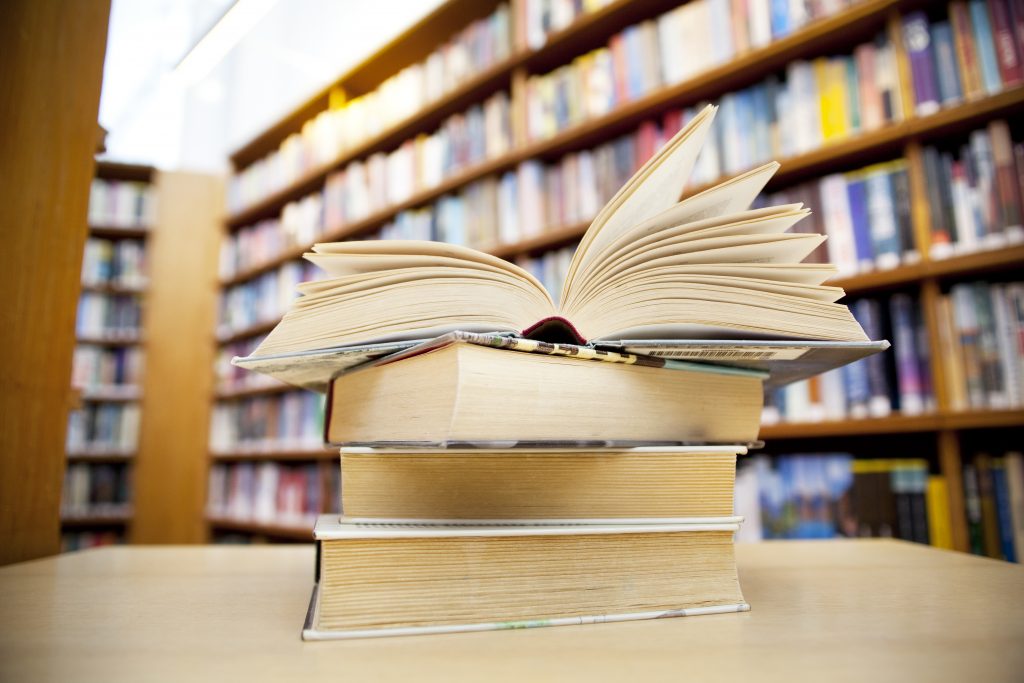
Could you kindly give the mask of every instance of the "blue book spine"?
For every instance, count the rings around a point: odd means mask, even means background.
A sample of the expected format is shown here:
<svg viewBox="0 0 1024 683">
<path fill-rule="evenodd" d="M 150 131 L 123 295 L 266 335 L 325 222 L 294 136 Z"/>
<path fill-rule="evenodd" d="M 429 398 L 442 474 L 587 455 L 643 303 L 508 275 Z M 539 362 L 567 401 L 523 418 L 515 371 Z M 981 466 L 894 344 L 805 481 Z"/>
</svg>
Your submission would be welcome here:
<svg viewBox="0 0 1024 683">
<path fill-rule="evenodd" d="M 789 0 L 771 0 L 771 31 L 773 39 L 777 39 L 788 35 L 792 29 L 790 22 L 789 9 Z"/>
<path fill-rule="evenodd" d="M 847 192 L 857 260 L 861 268 L 870 268 L 874 263 L 874 255 L 871 240 L 871 234 L 868 216 L 868 206 L 866 184 L 863 178 L 847 178 Z"/>
<path fill-rule="evenodd" d="M 984 0 L 971 0 L 969 8 L 982 74 L 985 90 L 991 94 L 999 91 L 1002 86 L 995 49 L 995 44 L 987 7 Z"/>
<path fill-rule="evenodd" d="M 932 43 L 937 69 L 940 98 L 943 104 L 948 104 L 958 102 L 962 99 L 962 91 L 956 58 L 952 28 L 948 21 L 941 21 L 932 26 Z"/>
<path fill-rule="evenodd" d="M 991 470 L 996 508 L 1001 551 L 1005 559 L 1010 562 L 1017 562 L 1016 549 L 1014 545 L 1014 533 L 1012 515 L 1010 507 L 1009 493 L 1005 468 L 1001 465 L 996 465 Z"/>
<path fill-rule="evenodd" d="M 626 49 L 627 91 L 630 99 L 636 99 L 644 93 L 643 64 L 643 47 L 641 43 L 642 38 L 639 27 L 634 25 L 627 28 L 623 33 L 623 37 Z"/>
</svg>

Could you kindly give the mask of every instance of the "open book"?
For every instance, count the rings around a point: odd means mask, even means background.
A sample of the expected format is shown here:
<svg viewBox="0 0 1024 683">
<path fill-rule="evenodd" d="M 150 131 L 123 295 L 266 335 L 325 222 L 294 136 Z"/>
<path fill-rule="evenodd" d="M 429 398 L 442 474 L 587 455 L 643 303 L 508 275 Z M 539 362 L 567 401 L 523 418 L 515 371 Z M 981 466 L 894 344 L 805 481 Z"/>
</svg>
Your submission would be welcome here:
<svg viewBox="0 0 1024 683">
<path fill-rule="evenodd" d="M 451 331 L 510 332 L 549 340 L 580 343 L 627 339 L 720 338 L 866 341 L 867 337 L 846 306 L 836 303 L 844 291 L 821 284 L 836 272 L 832 266 L 800 263 L 825 237 L 785 231 L 810 212 L 798 204 L 748 210 L 779 164 L 770 163 L 679 202 L 678 198 L 712 124 L 716 108 L 709 106 L 680 131 L 621 188 L 589 226 L 574 256 L 558 304 L 528 271 L 501 259 L 466 247 L 422 241 L 367 241 L 319 244 L 305 257 L 322 268 L 331 278 L 299 285 L 301 296 L 253 354 L 260 356 L 407 339 L 424 339 Z"/>
</svg>

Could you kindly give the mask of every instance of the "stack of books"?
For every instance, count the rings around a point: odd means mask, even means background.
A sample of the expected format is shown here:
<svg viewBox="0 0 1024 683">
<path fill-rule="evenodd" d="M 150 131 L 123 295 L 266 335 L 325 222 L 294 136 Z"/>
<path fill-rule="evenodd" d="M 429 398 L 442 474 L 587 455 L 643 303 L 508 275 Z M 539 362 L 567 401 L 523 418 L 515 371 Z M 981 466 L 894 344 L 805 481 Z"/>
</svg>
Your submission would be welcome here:
<svg viewBox="0 0 1024 683">
<path fill-rule="evenodd" d="M 316 522 L 317 580 L 303 637 L 321 639 L 587 623 L 746 611 L 732 551 L 740 520 L 733 512 L 736 457 L 757 441 L 766 380 L 787 383 L 885 349 L 887 342 L 871 342 L 840 298 L 843 290 L 821 284 L 836 271 L 829 265 L 800 263 L 825 238 L 785 231 L 808 213 L 799 204 L 747 209 L 778 166 L 772 163 L 681 201 L 677 199 L 711 125 L 715 109 L 710 106 L 667 143 L 601 210 L 570 263 L 558 305 L 530 273 L 500 259 L 459 246 L 426 242 L 380 241 L 317 245 L 307 257 L 331 278 L 298 286 L 302 296 L 257 349 L 235 363 L 326 394 L 325 440 L 341 446 L 343 516 L 325 515 Z"/>
</svg>

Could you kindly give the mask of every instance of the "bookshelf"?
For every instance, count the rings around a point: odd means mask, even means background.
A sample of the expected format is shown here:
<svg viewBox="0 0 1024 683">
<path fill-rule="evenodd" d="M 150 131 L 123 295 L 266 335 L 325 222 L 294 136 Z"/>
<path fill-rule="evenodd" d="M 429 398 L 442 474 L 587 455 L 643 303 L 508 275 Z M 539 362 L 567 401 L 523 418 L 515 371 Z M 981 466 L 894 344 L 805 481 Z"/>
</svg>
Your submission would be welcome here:
<svg viewBox="0 0 1024 683">
<path fill-rule="evenodd" d="M 222 293 L 270 275 L 295 262 L 315 242 L 366 238 L 408 210 L 427 207 L 471 184 L 512 171 L 532 159 L 548 163 L 610 141 L 670 112 L 753 86 L 797 61 L 845 53 L 881 34 L 891 42 L 899 79 L 896 96 L 905 115 L 889 123 L 824 142 L 815 148 L 776 158 L 782 166 L 765 191 L 772 193 L 827 174 L 843 173 L 896 158 L 906 158 L 909 181 L 910 226 L 918 259 L 889 268 L 847 273 L 830 283 L 844 288 L 849 298 L 909 291 L 919 299 L 931 357 L 929 370 L 935 389 L 936 409 L 925 413 L 764 425 L 762 439 L 798 443 L 808 438 L 830 439 L 841 449 L 844 437 L 866 436 L 881 444 L 893 434 L 930 434 L 937 444 L 929 456 L 935 470 L 948 478 L 954 542 L 958 549 L 968 548 L 963 513 L 961 435 L 993 429 L 1015 434 L 1024 423 L 1024 410 L 955 410 L 945 389 L 936 310 L 940 296 L 954 284 L 974 279 L 1013 277 L 1024 264 L 1024 245 L 1017 243 L 934 259 L 931 248 L 932 229 L 922 149 L 978 129 L 997 119 L 1014 120 L 1024 109 L 1024 86 L 1018 84 L 925 113 L 915 113 L 909 60 L 901 39 L 902 18 L 921 7 L 934 11 L 935 5 L 907 0 L 862 0 L 677 82 L 660 85 L 597 116 L 572 124 L 546 137 L 530 140 L 526 134 L 527 82 L 604 45 L 627 26 L 655 18 L 682 3 L 676 1 L 641 3 L 613 0 L 549 33 L 539 46 L 514 43 L 509 55 L 480 71 L 416 112 L 312 165 L 246 204 L 233 203 L 223 220 L 225 240 L 262 221 L 277 217 L 289 204 L 326 190 L 333 174 L 382 152 L 392 152 L 416 137 L 432 133 L 448 117 L 503 91 L 510 96 L 512 145 L 507 151 L 458 168 L 428 187 L 416 188 L 401 199 L 349 221 L 321 224 L 313 238 L 288 244 L 256 261 L 221 274 Z M 243 174 L 333 103 L 365 94 L 402 69 L 417 63 L 451 35 L 499 8 L 499 2 L 470 3 L 452 0 L 232 155 L 235 174 Z M 535 256 L 574 244 L 586 230 L 587 222 L 548 226 L 543 231 L 514 241 L 471 245 L 511 261 Z M 333 462 L 331 451 L 284 448 L 256 448 L 210 452 L 210 462 Z M 214 342 L 220 349 L 260 338 L 276 325 L 280 315 L 271 315 L 219 333 Z M 227 385 L 213 391 L 214 406 L 255 398 L 285 396 L 289 390 L 281 386 L 237 387 Z M 264 533 L 243 521 L 209 517 L 210 527 Z M 520 1 L 511 4 L 513 24 L 521 15 Z M 714 183 L 698 183 L 684 192 L 691 195 Z"/>
<path fill-rule="evenodd" d="M 78 391 L 79 403 L 69 418 L 66 458 L 67 462 L 61 511 L 62 549 L 70 550 L 108 542 L 124 542 L 131 530 L 131 484 L 139 439 L 141 390 L 146 352 L 141 315 L 147 291 L 145 267 L 154 225 L 155 169 L 150 166 L 97 160 L 90 198 L 88 235 L 83 263 L 72 385 Z"/>
</svg>

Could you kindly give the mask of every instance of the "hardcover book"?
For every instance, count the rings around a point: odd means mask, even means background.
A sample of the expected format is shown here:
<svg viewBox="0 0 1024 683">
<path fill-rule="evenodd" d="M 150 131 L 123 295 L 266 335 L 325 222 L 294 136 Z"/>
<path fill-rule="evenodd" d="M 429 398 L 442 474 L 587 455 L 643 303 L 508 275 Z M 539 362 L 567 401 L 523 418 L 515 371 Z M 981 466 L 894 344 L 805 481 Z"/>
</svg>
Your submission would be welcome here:
<svg viewBox="0 0 1024 683">
<path fill-rule="evenodd" d="M 744 446 L 701 446 L 687 447 L 581 448 L 472 448 L 452 449 L 343 447 L 341 451 L 342 495 L 347 522 L 431 523 L 507 523 L 518 520 L 547 524 L 571 522 L 605 523 L 706 521 L 708 517 L 725 518 L 734 514 L 733 493 L 737 455 L 747 453 Z"/>
<path fill-rule="evenodd" d="M 748 611 L 737 577 L 732 538 L 739 526 L 731 519 L 686 524 L 552 525 L 465 526 L 345 523 L 329 515 L 321 516 L 313 532 L 319 546 L 318 575 L 302 636 L 305 641 L 583 624 Z"/>
<path fill-rule="evenodd" d="M 341 375 L 332 381 L 325 417 L 326 441 L 338 444 L 414 444 L 435 446 L 469 442 L 573 442 L 590 443 L 621 442 L 677 444 L 696 443 L 748 443 L 757 439 L 763 400 L 763 372 L 712 365 L 595 353 L 592 358 L 558 354 L 526 353 L 463 342 L 454 342 L 384 358 Z"/>
</svg>

